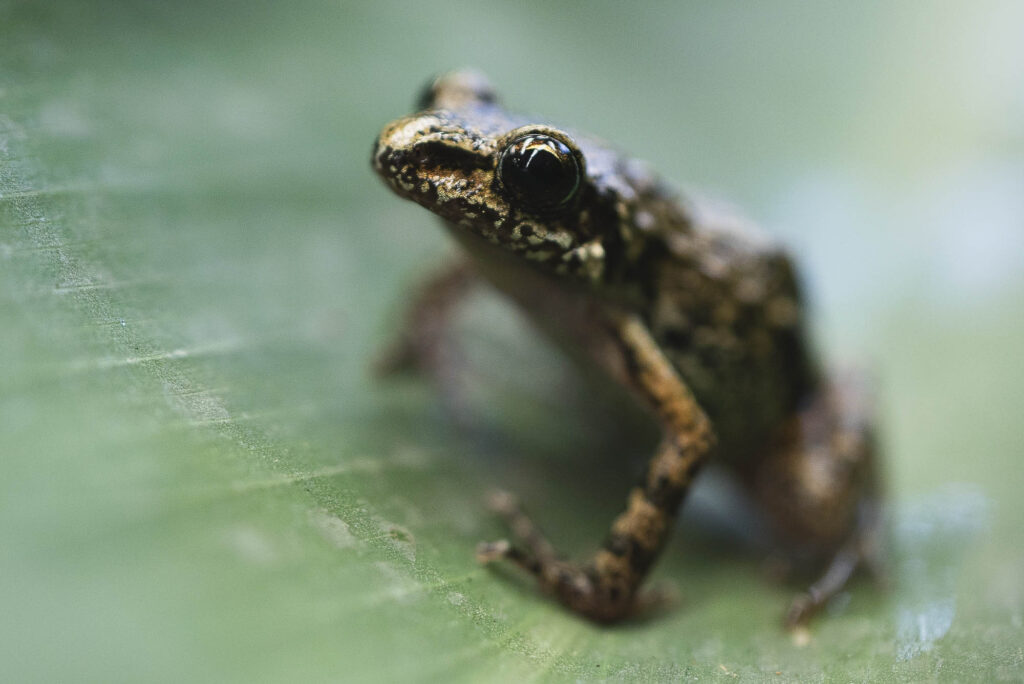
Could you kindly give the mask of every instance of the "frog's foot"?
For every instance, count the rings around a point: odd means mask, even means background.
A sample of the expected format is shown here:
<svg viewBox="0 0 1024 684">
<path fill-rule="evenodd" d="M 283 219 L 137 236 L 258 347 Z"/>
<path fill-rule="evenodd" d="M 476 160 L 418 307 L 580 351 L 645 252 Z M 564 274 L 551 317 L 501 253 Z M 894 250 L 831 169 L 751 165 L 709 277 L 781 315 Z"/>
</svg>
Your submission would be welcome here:
<svg viewBox="0 0 1024 684">
<path fill-rule="evenodd" d="M 506 539 L 478 544 L 476 555 L 479 562 L 488 563 L 504 560 L 512 563 L 536 578 L 541 588 L 575 612 L 597 622 L 610 623 L 667 603 L 670 592 L 639 592 L 640 585 L 660 551 L 668 534 L 681 494 L 668 496 L 652 501 L 652 490 L 638 486 L 631 493 L 626 511 L 616 519 L 602 548 L 587 563 L 574 563 L 561 558 L 550 543 L 510 494 L 500 493 L 490 496 L 490 506 L 506 521 L 515 543 Z M 666 453 L 674 450 L 664 447 L 660 451 L 664 459 L 679 457 Z M 664 482 L 656 479 L 661 494 L 665 491 Z"/>
<path fill-rule="evenodd" d="M 866 500 L 861 503 L 856 528 L 850 539 L 838 549 L 819 578 L 805 591 L 794 597 L 785 616 L 785 626 L 790 629 L 802 627 L 834 597 L 844 589 L 857 570 L 866 570 L 880 587 L 888 584 L 888 576 L 881 537 L 883 525 L 880 506 L 876 500 Z"/>
<path fill-rule="evenodd" d="M 553 547 L 540 530 L 523 511 L 515 497 L 507 492 L 498 491 L 488 496 L 488 507 L 503 518 L 513 536 L 521 546 L 504 539 L 493 542 L 484 542 L 478 545 L 476 555 L 478 561 L 486 564 L 501 560 L 509 561 L 535 577 L 544 591 L 551 594 L 574 611 L 596 621 L 607 622 L 618 620 L 630 613 L 633 607 L 633 595 L 637 582 L 630 583 L 627 576 L 615 577 L 607 573 L 601 573 L 594 563 L 582 566 L 559 558 Z"/>
<path fill-rule="evenodd" d="M 827 558 L 822 574 L 807 590 L 793 599 L 784 621 L 790 629 L 804 625 L 845 587 L 858 570 L 865 569 L 880 579 L 884 574 L 881 503 L 876 487 L 874 448 L 869 398 L 860 378 L 846 377 L 830 382 L 811 403 L 791 420 L 772 453 L 758 465 L 753 487 L 761 502 L 772 516 L 782 535 L 793 547 L 813 551 L 815 556 Z"/>
<path fill-rule="evenodd" d="M 483 542 L 478 545 L 476 555 L 478 561 L 485 564 L 503 560 L 512 563 L 536 578 L 542 589 L 556 598 L 573 611 L 597 622 L 610 623 L 638 615 L 644 615 L 679 602 L 678 592 L 671 586 L 659 586 L 637 592 L 642 575 L 612 565 L 606 555 L 601 563 L 603 552 L 599 553 L 590 564 L 580 565 L 551 556 L 543 556 L 515 545 L 506 539 L 493 542 Z M 550 544 L 542 538 L 530 537 L 544 549 L 550 549 Z"/>
<path fill-rule="evenodd" d="M 638 581 L 632 580 L 628 572 L 612 572 L 602 571 L 595 562 L 582 565 L 552 557 L 543 557 L 503 539 L 495 542 L 484 542 L 478 545 L 476 554 L 478 561 L 486 564 L 501 560 L 509 561 L 536 578 L 542 590 L 552 595 L 571 610 L 597 622 L 615 622 L 631 614 L 635 607 L 634 596 Z"/>
</svg>

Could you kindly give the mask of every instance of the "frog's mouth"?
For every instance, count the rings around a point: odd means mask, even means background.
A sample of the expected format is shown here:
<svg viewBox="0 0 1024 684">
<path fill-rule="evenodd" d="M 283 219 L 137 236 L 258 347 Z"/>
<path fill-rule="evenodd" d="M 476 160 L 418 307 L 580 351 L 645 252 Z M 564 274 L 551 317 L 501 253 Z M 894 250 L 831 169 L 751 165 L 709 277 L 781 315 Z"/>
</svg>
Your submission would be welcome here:
<svg viewBox="0 0 1024 684">
<path fill-rule="evenodd" d="M 426 114 L 399 120 L 384 128 L 374 145 L 373 164 L 375 170 L 396 194 L 416 202 L 445 219 L 483 234 L 495 231 L 509 214 L 510 208 L 506 200 L 496 192 L 494 180 L 493 142 L 484 137 L 471 135 L 463 128 L 446 127 L 438 118 Z"/>
</svg>

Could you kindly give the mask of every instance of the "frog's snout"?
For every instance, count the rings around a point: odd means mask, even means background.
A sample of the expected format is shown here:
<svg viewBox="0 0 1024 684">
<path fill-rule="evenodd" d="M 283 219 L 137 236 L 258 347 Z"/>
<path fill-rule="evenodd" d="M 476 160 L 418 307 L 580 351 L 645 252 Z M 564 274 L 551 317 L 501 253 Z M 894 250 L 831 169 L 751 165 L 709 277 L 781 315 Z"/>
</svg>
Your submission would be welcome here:
<svg viewBox="0 0 1024 684">
<path fill-rule="evenodd" d="M 387 126 L 376 138 L 373 145 L 371 164 L 376 173 L 394 190 L 399 191 L 398 178 L 400 170 L 404 164 L 402 159 L 403 153 L 393 145 L 390 133 L 391 126 Z"/>
<path fill-rule="evenodd" d="M 429 129 L 430 123 L 422 117 L 408 117 L 393 122 L 384 127 L 374 142 L 372 164 L 375 170 L 392 186 L 396 185 L 398 175 L 403 168 L 409 170 L 411 160 L 410 155 L 417 141 L 421 140 Z"/>
<path fill-rule="evenodd" d="M 404 135 L 400 121 L 388 125 L 383 129 L 374 142 L 371 163 L 377 173 L 394 191 L 403 196 L 407 196 L 416 179 L 414 165 L 410 163 L 410 157 L 411 145 L 405 140 L 408 136 Z"/>
<path fill-rule="evenodd" d="M 491 166 L 490 147 L 482 139 L 432 113 L 421 114 L 396 120 L 383 128 L 374 144 L 372 163 L 375 170 L 392 189 L 402 196 L 421 201 L 422 197 L 432 198 L 437 186 L 463 181 L 459 195 L 463 192 L 471 174 L 481 171 L 487 172 Z M 472 185 L 482 183 L 482 178 L 473 178 Z"/>
</svg>

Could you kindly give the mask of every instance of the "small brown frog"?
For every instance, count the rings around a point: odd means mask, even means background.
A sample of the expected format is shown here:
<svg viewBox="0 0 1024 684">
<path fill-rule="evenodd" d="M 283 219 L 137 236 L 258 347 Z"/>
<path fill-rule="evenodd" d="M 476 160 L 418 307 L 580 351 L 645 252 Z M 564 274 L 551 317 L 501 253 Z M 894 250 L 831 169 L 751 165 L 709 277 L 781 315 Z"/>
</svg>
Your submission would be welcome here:
<svg viewBox="0 0 1024 684">
<path fill-rule="evenodd" d="M 386 125 L 373 146 L 372 167 L 394 191 L 437 214 L 469 258 L 430 279 L 415 298 L 388 368 L 412 365 L 443 376 L 445 326 L 457 302 L 477 281 L 487 281 L 513 300 L 545 332 L 594 372 L 608 375 L 651 411 L 662 429 L 662 439 L 599 550 L 587 562 L 564 561 L 508 495 L 496 497 L 494 506 L 506 519 L 517 544 L 504 540 L 478 546 L 481 561 L 508 560 L 535 576 L 541 587 L 575 612 L 601 622 L 618 621 L 635 609 L 640 585 L 666 543 L 678 511 L 701 467 L 713 457 L 735 474 L 777 529 L 781 549 L 811 553 L 823 574 L 793 601 L 785 619 L 790 626 L 802 624 L 843 587 L 858 567 L 878 568 L 880 509 L 870 403 L 858 379 L 831 377 L 821 369 L 808 344 L 803 300 L 792 260 L 783 250 L 692 199 L 681 199 L 641 164 L 591 138 L 506 112 L 485 77 L 467 70 L 438 77 L 426 90 L 415 114 Z"/>
</svg>

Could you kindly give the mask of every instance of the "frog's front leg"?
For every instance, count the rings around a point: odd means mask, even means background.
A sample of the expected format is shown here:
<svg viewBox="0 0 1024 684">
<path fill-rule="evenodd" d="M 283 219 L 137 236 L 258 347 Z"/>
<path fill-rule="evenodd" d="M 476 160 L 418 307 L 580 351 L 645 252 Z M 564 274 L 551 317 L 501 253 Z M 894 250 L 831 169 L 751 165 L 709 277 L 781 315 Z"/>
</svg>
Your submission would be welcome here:
<svg viewBox="0 0 1024 684">
<path fill-rule="evenodd" d="M 614 621 L 627 616 L 633 607 L 638 589 L 671 533 L 675 516 L 699 468 L 705 462 L 714 441 L 711 425 L 702 408 L 655 343 L 645 325 L 633 315 L 612 316 L 603 340 L 593 350 L 597 363 L 637 394 L 652 409 L 663 427 L 663 437 L 640 484 L 630 491 L 625 511 L 614 520 L 605 543 L 588 562 L 580 564 L 559 559 L 543 536 L 508 499 L 498 506 L 526 548 L 520 548 L 505 540 L 480 545 L 477 558 L 486 563 L 503 557 L 536 576 L 541 587 L 574 611 L 597 621 Z"/>
<path fill-rule="evenodd" d="M 466 413 L 458 380 L 459 372 L 463 366 L 458 346 L 450 340 L 449 330 L 458 306 L 479 281 L 477 274 L 464 259 L 440 267 L 415 287 L 406 306 L 397 336 L 376 359 L 373 369 L 378 376 L 389 376 L 408 371 L 422 373 L 433 382 L 452 416 L 459 420 Z"/>
</svg>

